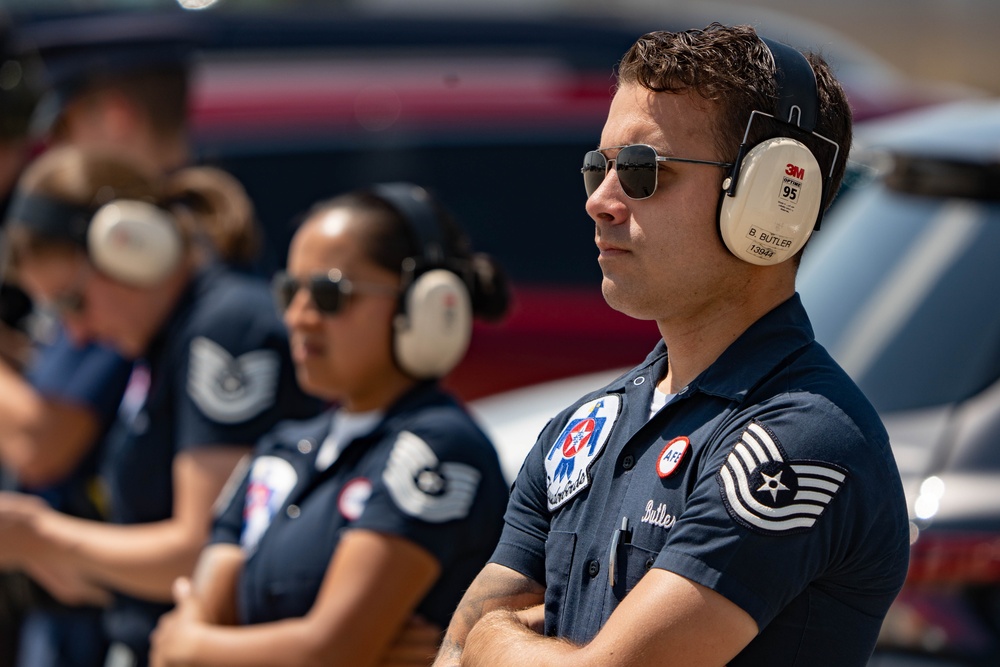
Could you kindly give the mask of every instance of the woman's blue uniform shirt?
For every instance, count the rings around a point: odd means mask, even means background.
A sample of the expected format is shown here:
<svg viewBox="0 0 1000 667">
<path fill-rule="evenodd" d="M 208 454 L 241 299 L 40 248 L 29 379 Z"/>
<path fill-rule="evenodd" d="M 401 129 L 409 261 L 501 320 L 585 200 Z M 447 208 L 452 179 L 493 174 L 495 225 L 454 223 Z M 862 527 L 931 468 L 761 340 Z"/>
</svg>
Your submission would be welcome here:
<svg viewBox="0 0 1000 667">
<path fill-rule="evenodd" d="M 398 401 L 370 434 L 351 440 L 329 467 L 317 469 L 316 458 L 331 427 L 331 412 L 304 423 L 284 424 L 260 444 L 252 464 L 230 504 L 217 520 L 212 541 L 241 545 L 248 557 L 237 589 L 240 620 L 247 625 L 303 616 L 311 609 L 344 530 L 355 528 L 395 535 L 414 542 L 432 554 L 442 567 L 439 578 L 415 611 L 445 628 L 463 593 L 492 553 L 502 528 L 508 492 L 493 445 L 452 397 L 433 384 L 421 384 Z"/>
<path fill-rule="evenodd" d="M 753 616 L 761 632 L 730 665 L 798 665 L 805 667 L 864 665 L 875 643 L 882 619 L 905 579 L 908 560 L 908 520 L 902 488 L 884 428 L 868 401 L 813 337 L 806 313 L 796 295 L 754 324 L 723 355 L 652 418 L 648 416 L 655 383 L 665 374 L 667 352 L 662 342 L 640 366 L 551 419 L 528 456 L 513 488 L 504 533 L 492 559 L 546 585 L 546 633 L 585 643 L 598 632 L 622 598 L 651 567 L 669 570 L 718 592 Z"/>
<path fill-rule="evenodd" d="M 109 436 L 101 474 L 107 485 L 113 521 L 124 525 L 167 520 L 173 513 L 173 460 L 178 453 L 208 445 L 253 445 L 282 419 L 315 415 L 323 406 L 298 388 L 288 348 L 286 330 L 277 315 L 268 287 L 263 281 L 213 265 L 195 277 L 168 320 L 136 365 L 119 411 L 118 421 Z M 129 646 L 139 657 L 148 653 L 148 638 L 160 615 L 171 607 L 119 594 L 105 615 L 105 627 L 110 638 Z"/>
</svg>

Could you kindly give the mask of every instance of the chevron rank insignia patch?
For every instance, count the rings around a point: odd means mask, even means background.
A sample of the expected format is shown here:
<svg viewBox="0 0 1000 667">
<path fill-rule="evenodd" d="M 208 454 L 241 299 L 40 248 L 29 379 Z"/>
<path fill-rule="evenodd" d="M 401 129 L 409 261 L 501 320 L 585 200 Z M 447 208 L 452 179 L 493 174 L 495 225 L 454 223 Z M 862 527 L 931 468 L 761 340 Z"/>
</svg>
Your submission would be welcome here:
<svg viewBox="0 0 1000 667">
<path fill-rule="evenodd" d="M 717 475 L 723 498 L 729 513 L 734 520 L 754 531 L 767 534 L 783 534 L 807 529 L 813 526 L 825 509 L 841 488 L 847 477 L 845 470 L 833 464 L 813 461 L 788 461 L 783 449 L 775 436 L 762 425 L 754 421 L 745 430 Z"/>
<path fill-rule="evenodd" d="M 280 367 L 279 355 L 273 350 L 255 350 L 234 358 L 226 349 L 206 337 L 198 337 L 191 342 L 187 391 L 192 400 L 205 415 L 214 421 L 225 424 L 238 424 L 257 416 L 274 403 Z"/>
<path fill-rule="evenodd" d="M 475 498 L 481 476 L 479 470 L 467 464 L 455 462 L 441 462 L 427 443 L 415 434 L 404 430 L 397 438 L 383 474 L 383 480 L 393 501 L 406 514 L 431 523 L 441 523 L 452 520 L 466 518 Z"/>
</svg>

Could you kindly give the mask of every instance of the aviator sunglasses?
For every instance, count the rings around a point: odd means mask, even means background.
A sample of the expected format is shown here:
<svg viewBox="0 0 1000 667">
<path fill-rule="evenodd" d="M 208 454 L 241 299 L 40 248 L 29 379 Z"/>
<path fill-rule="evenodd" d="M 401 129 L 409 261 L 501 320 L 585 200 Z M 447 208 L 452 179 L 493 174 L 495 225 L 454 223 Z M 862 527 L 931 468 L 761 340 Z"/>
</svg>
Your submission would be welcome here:
<svg viewBox="0 0 1000 667">
<path fill-rule="evenodd" d="M 372 283 L 359 283 L 347 280 L 339 269 L 332 269 L 326 274 L 310 276 L 302 281 L 282 271 L 277 272 L 272 279 L 272 291 L 280 312 L 286 311 L 300 289 L 307 289 L 313 303 L 320 312 L 329 315 L 335 314 L 344 308 L 351 295 L 361 293 L 397 294 L 398 290 L 389 286 Z"/>
<path fill-rule="evenodd" d="M 653 147 L 645 144 L 622 145 L 587 152 L 581 169 L 588 198 L 598 189 L 612 166 L 616 169 L 619 182 L 623 191 L 630 199 L 637 200 L 645 199 L 653 195 L 656 189 L 658 180 L 658 162 L 677 162 L 715 166 L 727 169 L 733 167 L 732 163 L 664 156 L 658 155 Z M 616 157 L 609 160 L 601 151 L 620 149 Z"/>
</svg>

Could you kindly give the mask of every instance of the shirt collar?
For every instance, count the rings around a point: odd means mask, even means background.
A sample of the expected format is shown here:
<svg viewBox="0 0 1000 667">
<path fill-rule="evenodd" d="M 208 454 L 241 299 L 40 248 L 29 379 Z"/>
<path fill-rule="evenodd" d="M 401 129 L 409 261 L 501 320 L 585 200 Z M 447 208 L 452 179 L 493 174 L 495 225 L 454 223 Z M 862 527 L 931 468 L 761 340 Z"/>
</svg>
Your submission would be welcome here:
<svg viewBox="0 0 1000 667">
<path fill-rule="evenodd" d="M 678 395 L 698 391 L 736 401 L 740 400 L 763 378 L 785 359 L 798 350 L 814 341 L 812 325 L 797 293 L 756 321 L 705 370 Z M 654 382 L 665 374 L 668 352 L 664 342 L 660 340 L 642 364 L 610 385 L 609 390 L 624 390 L 639 383 L 635 378 L 644 377 L 646 382 Z"/>
</svg>

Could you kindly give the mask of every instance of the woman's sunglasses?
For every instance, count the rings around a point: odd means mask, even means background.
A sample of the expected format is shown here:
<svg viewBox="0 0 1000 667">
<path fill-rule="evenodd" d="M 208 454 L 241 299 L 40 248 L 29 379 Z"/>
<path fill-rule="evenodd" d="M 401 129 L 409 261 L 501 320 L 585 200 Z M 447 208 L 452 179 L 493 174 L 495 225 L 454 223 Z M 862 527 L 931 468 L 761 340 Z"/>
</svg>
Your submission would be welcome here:
<svg viewBox="0 0 1000 667">
<path fill-rule="evenodd" d="M 321 313 L 332 315 L 343 309 L 351 295 L 366 292 L 371 293 L 398 294 L 398 289 L 389 286 L 371 283 L 356 283 L 345 278 L 339 269 L 332 269 L 327 274 L 311 276 L 303 280 L 298 279 L 282 271 L 277 272 L 272 279 L 272 289 L 279 311 L 285 312 L 301 288 L 308 290 L 312 302 Z"/>
<path fill-rule="evenodd" d="M 581 169 L 588 198 L 598 189 L 612 166 L 616 169 L 619 182 L 626 196 L 634 200 L 641 200 L 652 196 L 656 189 L 658 180 L 658 162 L 676 162 L 709 165 L 728 169 L 732 167 L 732 163 L 673 157 L 660 156 L 652 146 L 641 144 L 618 146 L 587 152 Z M 617 156 L 612 159 L 606 158 L 602 151 L 619 149 Z"/>
</svg>

